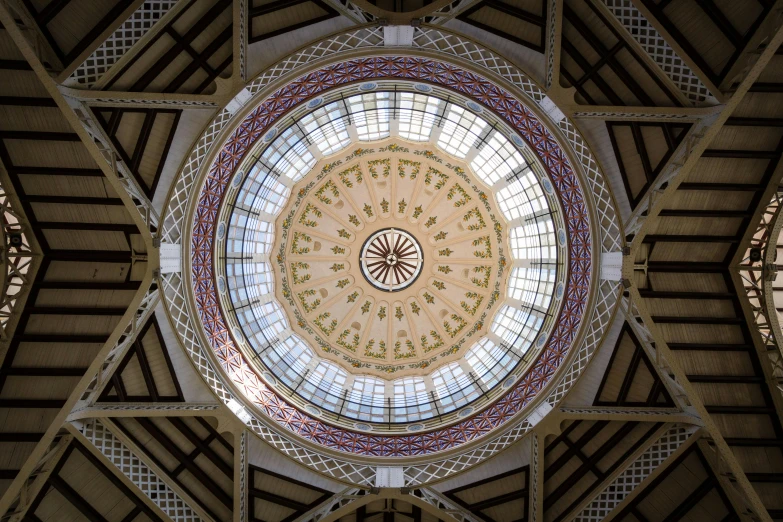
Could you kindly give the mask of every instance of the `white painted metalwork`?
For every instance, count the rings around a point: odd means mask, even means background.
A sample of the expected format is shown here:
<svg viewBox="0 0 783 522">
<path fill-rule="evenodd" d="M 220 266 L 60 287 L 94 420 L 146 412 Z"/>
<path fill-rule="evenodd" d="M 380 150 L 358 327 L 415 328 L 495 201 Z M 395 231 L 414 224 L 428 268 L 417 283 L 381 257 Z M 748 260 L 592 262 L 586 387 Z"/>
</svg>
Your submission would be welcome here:
<svg viewBox="0 0 783 522">
<path fill-rule="evenodd" d="M 666 432 L 657 440 L 607 487 L 574 518 L 574 522 L 600 522 L 652 473 L 657 468 L 661 465 L 696 431 L 696 427 L 684 427 L 674 426 Z"/>
<path fill-rule="evenodd" d="M 164 479 L 159 476 L 151 469 L 119 439 L 113 433 L 104 423 L 97 419 L 93 419 L 80 423 L 76 423 L 74 427 L 92 444 L 124 475 L 175 522 L 199 522 L 203 520 L 168 484 Z"/>
<path fill-rule="evenodd" d="M 159 291 L 153 284 L 147 291 L 127 326 L 103 361 L 102 365 L 82 394 L 81 398 L 72 411 L 77 412 L 82 409 L 93 405 L 107 383 L 111 378 L 116 368 L 152 314 L 159 301 Z"/>
<path fill-rule="evenodd" d="M 23 484 L 16 497 L 14 507 L 3 515 L 1 521 L 6 522 L 21 522 L 26 519 L 26 514 L 47 482 L 54 468 L 60 460 L 73 439 L 73 435 L 65 435 L 55 442 L 51 442 L 49 446 Z"/>
<path fill-rule="evenodd" d="M 123 56 L 176 4 L 178 0 L 147 0 L 124 22 L 80 65 L 73 72 L 63 84 L 68 85 L 79 85 L 90 88 Z"/>
<path fill-rule="evenodd" d="M 120 158 L 111 140 L 100 125 L 95 121 L 90 111 L 82 101 L 64 96 L 65 99 L 71 107 L 82 126 L 92 140 L 98 151 L 127 194 L 131 198 L 143 221 L 151 229 L 158 227 L 158 215 L 151 202 L 139 185 L 129 168 Z"/>
<path fill-rule="evenodd" d="M 12 319 L 19 313 L 19 309 L 24 303 L 24 298 L 29 291 L 35 272 L 35 259 L 41 255 L 30 234 L 30 227 L 23 213 L 15 209 L 12 203 L 10 195 L 6 190 L 2 181 L 0 181 L 0 208 L 2 223 L 0 227 L 0 242 L 2 242 L 2 262 L 3 278 L 0 287 L 0 341 L 6 341 L 8 337 L 7 328 Z"/>
<path fill-rule="evenodd" d="M 424 487 L 417 490 L 421 494 L 420 499 L 451 516 L 459 522 L 481 522 L 481 520 L 439 492 L 433 489 Z"/>
<path fill-rule="evenodd" d="M 631 0 L 603 0 L 603 2 L 615 18 L 626 28 L 628 32 L 649 56 L 684 94 L 693 101 L 699 103 L 712 96 L 710 92 L 700 79 L 673 49 L 657 30 L 635 6 Z"/>
</svg>

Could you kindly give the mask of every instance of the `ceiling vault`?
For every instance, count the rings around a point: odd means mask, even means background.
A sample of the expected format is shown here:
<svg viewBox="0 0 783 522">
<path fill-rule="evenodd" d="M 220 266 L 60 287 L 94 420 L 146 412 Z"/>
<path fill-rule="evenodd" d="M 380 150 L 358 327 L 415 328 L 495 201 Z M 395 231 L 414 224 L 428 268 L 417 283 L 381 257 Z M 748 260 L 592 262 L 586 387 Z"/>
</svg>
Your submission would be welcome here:
<svg viewBox="0 0 783 522">
<path fill-rule="evenodd" d="M 399 521 L 522 522 L 695 520 L 703 512 L 725 521 L 783 519 L 783 507 L 773 501 L 783 478 L 777 455 L 783 450 L 783 392 L 780 388 L 779 322 L 771 298 L 771 259 L 748 261 L 749 248 L 774 245 L 783 167 L 783 136 L 742 142 L 739 133 L 780 132 L 783 119 L 746 109 L 754 97 L 783 94 L 773 74 L 783 34 L 776 22 L 783 0 L 748 0 L 746 17 L 727 15 L 719 1 L 693 1 L 699 22 L 716 42 L 714 56 L 683 25 L 677 0 L 484 0 L 451 4 L 430 16 L 431 21 L 501 42 L 539 61 L 552 115 L 567 116 L 586 129 L 624 207 L 624 292 L 616 342 L 604 342 L 605 364 L 584 400 L 569 397 L 533 427 L 509 459 L 424 487 L 349 487 L 273 456 L 225 404 L 191 391 L 204 387 L 166 325 L 158 324 L 161 222 L 152 200 L 167 187 L 193 139 L 187 128 L 229 103 L 254 75 L 255 53 L 284 54 L 313 38 L 307 31 L 333 31 L 349 21 L 379 18 L 349 1 L 318 0 L 102 1 L 67 37 L 58 27 L 74 17 L 74 1 L 0 1 L 0 23 L 14 51 L 0 58 L 1 72 L 35 88 L 0 96 L 0 111 L 20 109 L 12 118 L 34 121 L 39 113 L 54 123 L 0 130 L 2 181 L 32 240 L 33 261 L 0 343 L 0 407 L 14 419 L 29 409 L 47 420 L 14 430 L 0 429 L 0 444 L 19 445 L 20 463 L 0 466 L 0 478 L 9 484 L 0 498 L 3 522 L 41 521 L 52 509 L 91 521 L 224 520 L 263 522 Z M 71 153 L 80 161 L 20 161 L 20 150 L 37 147 Z M 60 394 L 10 393 L 17 382 L 34 389 L 38 379 L 68 384 Z M 109 511 L 83 482 L 116 496 L 116 511 Z M 735 176 L 703 175 L 716 165 L 737 165 Z M 29 346 L 45 346 L 41 362 L 24 357 Z M 35 327 L 45 321 L 79 326 L 52 331 Z M 82 354 L 57 361 L 57 346 Z M 708 334 L 726 329 L 733 343 Z"/>
</svg>

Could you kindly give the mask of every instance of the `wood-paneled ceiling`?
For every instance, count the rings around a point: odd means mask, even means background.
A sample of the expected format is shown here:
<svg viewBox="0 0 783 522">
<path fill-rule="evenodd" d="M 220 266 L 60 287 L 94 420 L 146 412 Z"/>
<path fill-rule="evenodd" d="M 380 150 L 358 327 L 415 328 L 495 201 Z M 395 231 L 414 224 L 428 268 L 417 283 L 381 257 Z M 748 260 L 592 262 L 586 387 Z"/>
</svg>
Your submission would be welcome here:
<svg viewBox="0 0 783 522">
<path fill-rule="evenodd" d="M 779 349 L 759 336 L 737 267 L 783 174 L 783 53 L 779 49 L 781 0 L 463 0 L 448 17 L 430 19 L 503 51 L 548 88 L 549 96 L 580 128 L 600 162 L 627 230 L 625 298 L 635 305 L 617 314 L 613 335 L 600 347 L 579 386 L 524 439 L 500 456 L 441 483 L 410 491 L 342 493 L 347 487 L 291 462 L 251 437 L 197 377 L 161 309 L 144 317 L 103 383 L 92 409 L 74 409 L 149 286 L 154 227 L 147 228 L 78 121 L 82 116 L 106 134 L 116 158 L 147 198 L 159 207 L 201 127 L 254 75 L 308 42 L 358 23 L 339 0 L 20 0 L 0 3 L 0 182 L 23 218 L 35 252 L 27 290 L 0 343 L 0 507 L 2 520 L 131 522 L 178 519 L 111 458 L 74 425 L 96 419 L 131 451 L 123 456 L 158 476 L 160 498 L 173 492 L 182 510 L 206 520 L 238 520 L 242 509 L 253 522 L 312 521 L 318 508 L 335 506 L 326 519 L 350 522 L 469 520 L 485 522 L 595 520 L 649 521 L 783 520 L 783 398 L 769 352 Z M 400 13 L 428 5 L 377 2 L 377 6 Z M 81 88 L 82 113 L 75 113 L 62 95 L 76 96 Z M 147 15 L 126 23 L 141 8 Z"/>
</svg>

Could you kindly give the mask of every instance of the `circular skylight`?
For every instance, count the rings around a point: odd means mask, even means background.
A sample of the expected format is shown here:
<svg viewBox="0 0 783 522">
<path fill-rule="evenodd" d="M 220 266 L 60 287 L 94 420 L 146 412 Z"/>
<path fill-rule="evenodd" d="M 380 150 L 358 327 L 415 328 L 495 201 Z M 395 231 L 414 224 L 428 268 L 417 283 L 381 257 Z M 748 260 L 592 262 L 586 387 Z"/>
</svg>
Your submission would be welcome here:
<svg viewBox="0 0 783 522">
<path fill-rule="evenodd" d="M 365 422 L 359 428 L 396 431 L 413 422 L 426 421 L 426 426 L 440 424 L 489 402 L 521 375 L 522 368 L 537 355 L 554 320 L 555 288 L 563 279 L 564 243 L 556 239 L 562 220 L 552 199 L 552 187 L 519 139 L 513 142 L 505 128 L 476 104 L 426 86 L 426 94 L 411 84 L 372 82 L 313 100 L 286 124 L 269 131 L 245 161 L 233 183 L 230 204 L 223 209 L 227 224 L 225 250 L 218 255 L 228 289 L 224 309 L 231 310 L 239 327 L 232 332 L 246 341 L 258 369 L 303 407 L 317 406 L 332 422 Z M 395 272 L 386 248 L 368 249 L 375 241 L 395 233 L 417 247 L 412 269 Z M 431 180 L 434 171 L 445 176 L 425 186 L 425 171 Z M 422 172 L 410 180 L 414 163 Z"/>
</svg>

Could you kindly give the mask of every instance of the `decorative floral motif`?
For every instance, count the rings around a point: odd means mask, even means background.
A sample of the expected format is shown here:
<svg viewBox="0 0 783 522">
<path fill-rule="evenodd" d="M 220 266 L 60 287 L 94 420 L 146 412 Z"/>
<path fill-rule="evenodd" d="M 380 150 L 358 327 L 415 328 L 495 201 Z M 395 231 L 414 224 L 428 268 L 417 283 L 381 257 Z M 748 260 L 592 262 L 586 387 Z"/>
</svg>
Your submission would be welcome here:
<svg viewBox="0 0 783 522">
<path fill-rule="evenodd" d="M 291 246 L 291 250 L 292 254 L 299 255 L 307 254 L 310 250 L 310 248 L 306 246 L 299 247 L 300 241 L 307 243 L 311 243 L 312 239 L 309 235 L 303 232 L 294 231 Z"/>
<path fill-rule="evenodd" d="M 484 250 L 477 250 L 473 252 L 474 256 L 479 258 L 486 259 L 492 258 L 491 242 L 489 236 L 484 236 L 473 240 L 472 245 L 475 246 L 484 246 Z"/>
<path fill-rule="evenodd" d="M 301 271 L 309 270 L 310 266 L 308 263 L 300 262 L 292 262 L 291 265 L 292 280 L 295 285 L 305 283 L 311 279 L 311 274 L 301 274 Z"/>
<path fill-rule="evenodd" d="M 307 227 L 314 228 L 318 226 L 318 222 L 307 218 L 312 213 L 315 217 L 320 218 L 322 217 L 322 212 L 316 207 L 309 202 L 300 216 L 299 223 Z"/>
<path fill-rule="evenodd" d="M 351 235 L 352 234 L 348 233 L 345 229 L 339 229 L 338 232 L 338 236 L 345 239 L 350 239 Z"/>
<path fill-rule="evenodd" d="M 464 300 L 460 302 L 461 307 L 467 312 L 471 315 L 475 315 L 478 309 L 484 298 L 483 296 L 475 292 L 469 291 L 465 293 L 466 298 L 475 300 L 472 306 L 465 301 Z"/>
<path fill-rule="evenodd" d="M 398 340 L 395 342 L 394 353 L 394 360 L 400 360 L 415 357 L 416 353 L 414 344 L 409 340 L 405 340 L 406 351 L 402 351 L 402 342 Z"/>
<path fill-rule="evenodd" d="M 367 162 L 368 170 L 372 178 L 379 179 L 379 174 L 378 170 L 379 166 L 383 169 L 380 174 L 380 177 L 385 178 L 389 177 L 391 170 L 391 158 L 383 158 L 381 159 L 372 160 Z"/>
<path fill-rule="evenodd" d="M 442 338 L 435 330 L 430 330 L 430 338 L 434 341 L 431 345 L 427 339 L 427 335 L 421 335 L 421 343 L 424 353 L 428 353 L 441 347 L 445 344 Z"/>
<path fill-rule="evenodd" d="M 335 263 L 330 267 L 329 267 L 333 272 L 337 272 L 345 269 L 345 267 L 344 263 Z"/>
<path fill-rule="evenodd" d="M 433 180 L 433 176 L 437 176 L 438 180 L 433 187 L 437 190 L 441 189 L 449 180 L 449 176 L 446 174 L 441 172 L 436 169 L 429 167 L 428 171 L 425 174 L 424 180 L 426 185 L 432 185 Z"/>
<path fill-rule="evenodd" d="M 425 226 L 426 228 L 430 228 L 431 226 L 435 225 L 437 221 L 437 217 L 436 216 L 432 216 L 426 221 Z"/>
<path fill-rule="evenodd" d="M 406 167 L 410 168 L 410 172 L 409 177 L 410 180 L 415 180 L 420 172 L 421 164 L 422 163 L 409 160 L 401 157 L 398 161 L 398 173 L 399 177 L 404 179 L 406 176 L 405 169 Z"/>
<path fill-rule="evenodd" d="M 448 265 L 440 265 L 437 267 L 437 271 L 443 273 L 447 275 L 453 271 Z"/>
<path fill-rule="evenodd" d="M 444 320 L 443 325 L 444 328 L 451 338 L 454 338 L 468 323 L 461 317 L 456 314 L 451 313 L 450 318 L 457 326 L 452 326 L 448 321 Z"/>
<path fill-rule="evenodd" d="M 337 255 L 341 255 L 346 253 L 346 249 L 343 247 L 337 246 L 335 246 L 330 249 L 333 253 Z"/>
<path fill-rule="evenodd" d="M 367 357 L 378 359 L 386 359 L 386 344 L 384 340 L 379 341 L 378 346 L 378 351 L 374 351 L 373 349 L 375 345 L 375 339 L 370 339 L 366 345 L 365 344 L 364 355 Z"/>
<path fill-rule="evenodd" d="M 298 293 L 297 296 L 301 303 L 304 310 L 308 313 L 313 311 L 321 304 L 321 300 L 317 298 L 310 302 L 306 299 L 315 295 L 316 291 L 313 289 L 307 289 Z"/>
<path fill-rule="evenodd" d="M 336 328 L 339 323 L 335 320 L 331 321 L 327 327 L 324 322 L 331 316 L 330 312 L 325 312 L 321 314 L 313 321 L 325 335 L 329 336 Z"/>
<path fill-rule="evenodd" d="M 416 219 L 422 214 L 423 210 L 421 205 L 415 207 L 413 214 L 413 218 Z"/>
<path fill-rule="evenodd" d="M 353 334 L 351 343 L 346 341 L 347 337 L 351 334 L 351 329 L 346 329 L 341 332 L 336 341 L 336 344 L 350 351 L 355 353 L 360 341 L 360 336 L 357 332 Z"/>
<path fill-rule="evenodd" d="M 369 312 L 371 305 L 370 301 L 367 301 L 362 305 L 361 310 L 363 315 Z"/>
<path fill-rule="evenodd" d="M 453 250 L 449 248 L 445 248 L 438 251 L 438 254 L 441 256 L 448 257 L 454 252 Z"/>
<path fill-rule="evenodd" d="M 337 287 L 341 289 L 348 285 L 350 282 L 350 280 L 346 278 L 347 279 L 341 279 L 336 285 Z"/>
<path fill-rule="evenodd" d="M 399 146 L 401 145 L 394 143 L 392 143 L 387 146 L 379 149 L 379 152 L 401 152 L 408 153 L 409 149 L 407 147 Z"/>
<path fill-rule="evenodd" d="M 429 304 L 434 304 L 434 297 L 427 292 L 424 292 L 423 297 L 424 295 L 425 301 Z"/>
<path fill-rule="evenodd" d="M 381 320 L 385 319 L 386 315 L 386 307 L 384 306 L 380 306 L 379 309 L 377 316 L 379 319 L 380 320 Z"/>
<path fill-rule="evenodd" d="M 435 241 L 439 241 L 443 240 L 447 237 L 448 233 L 449 232 L 441 231 L 433 237 Z"/>
<path fill-rule="evenodd" d="M 403 309 L 399 306 L 396 306 L 395 309 L 395 317 L 396 317 L 398 321 L 402 321 L 402 320 L 404 316 L 402 310 Z"/>
<path fill-rule="evenodd" d="M 357 216 L 352 214 L 350 214 L 349 217 L 349 223 L 350 223 L 355 226 L 358 227 L 360 226 L 360 222 Z"/>
<path fill-rule="evenodd" d="M 423 156 L 424 157 L 431 160 L 436 161 L 439 163 L 442 163 L 442 159 L 435 155 L 433 151 L 429 150 L 424 150 L 420 151 L 416 150 L 418 151 L 414 151 L 414 154 Z"/>
<path fill-rule="evenodd" d="M 447 194 L 447 200 L 453 200 L 456 196 L 460 196 L 454 202 L 454 207 L 459 207 L 463 206 L 468 203 L 471 199 L 470 195 L 457 183 L 451 188 Z"/>
<path fill-rule="evenodd" d="M 404 214 L 406 209 L 407 205 L 404 198 L 398 202 L 398 213 L 400 214 Z"/>
<path fill-rule="evenodd" d="M 432 282 L 433 286 L 439 290 L 445 290 L 446 286 L 443 282 L 436 280 Z"/>
<path fill-rule="evenodd" d="M 466 228 L 471 231 L 477 231 L 481 229 L 486 228 L 486 223 L 481 213 L 477 206 L 475 208 L 466 213 L 463 217 L 463 222 L 467 222 L 471 220 L 471 218 L 476 218 L 476 223 L 471 224 Z M 486 240 L 489 240 L 488 236 Z"/>
<path fill-rule="evenodd" d="M 351 303 L 355 302 L 359 295 L 359 291 L 355 291 L 347 296 L 347 303 Z"/>
<path fill-rule="evenodd" d="M 380 203 L 382 211 L 382 212 L 386 214 L 389 213 L 389 203 L 384 197 Z"/>
<path fill-rule="evenodd" d="M 492 267 L 490 266 L 478 266 L 473 269 L 475 273 L 484 275 L 483 280 L 472 276 L 471 280 L 473 283 L 482 288 L 488 288 L 489 281 L 491 277 Z"/>
<path fill-rule="evenodd" d="M 336 186 L 333 181 L 329 180 L 320 188 L 315 192 L 315 197 L 323 203 L 329 206 L 332 202 L 332 199 L 326 196 L 327 192 L 332 194 L 334 198 L 339 198 L 339 192 Z"/>
<path fill-rule="evenodd" d="M 410 303 L 410 305 L 411 311 L 416 315 L 418 316 L 421 309 L 418 304 L 414 301 Z"/>
<path fill-rule="evenodd" d="M 370 148 L 367 149 L 363 148 L 356 148 L 350 155 L 346 156 L 345 161 L 346 163 L 352 160 L 374 152 L 374 149 Z"/>
<path fill-rule="evenodd" d="M 374 216 L 373 210 L 371 206 L 369 204 L 365 203 L 363 207 L 363 210 L 368 217 L 371 218 Z"/>
<path fill-rule="evenodd" d="M 344 185 L 349 188 L 353 188 L 353 183 L 350 178 L 352 174 L 357 184 L 361 184 L 363 181 L 363 175 L 361 169 L 358 164 L 351 167 L 339 173 L 338 176 Z"/>
</svg>

